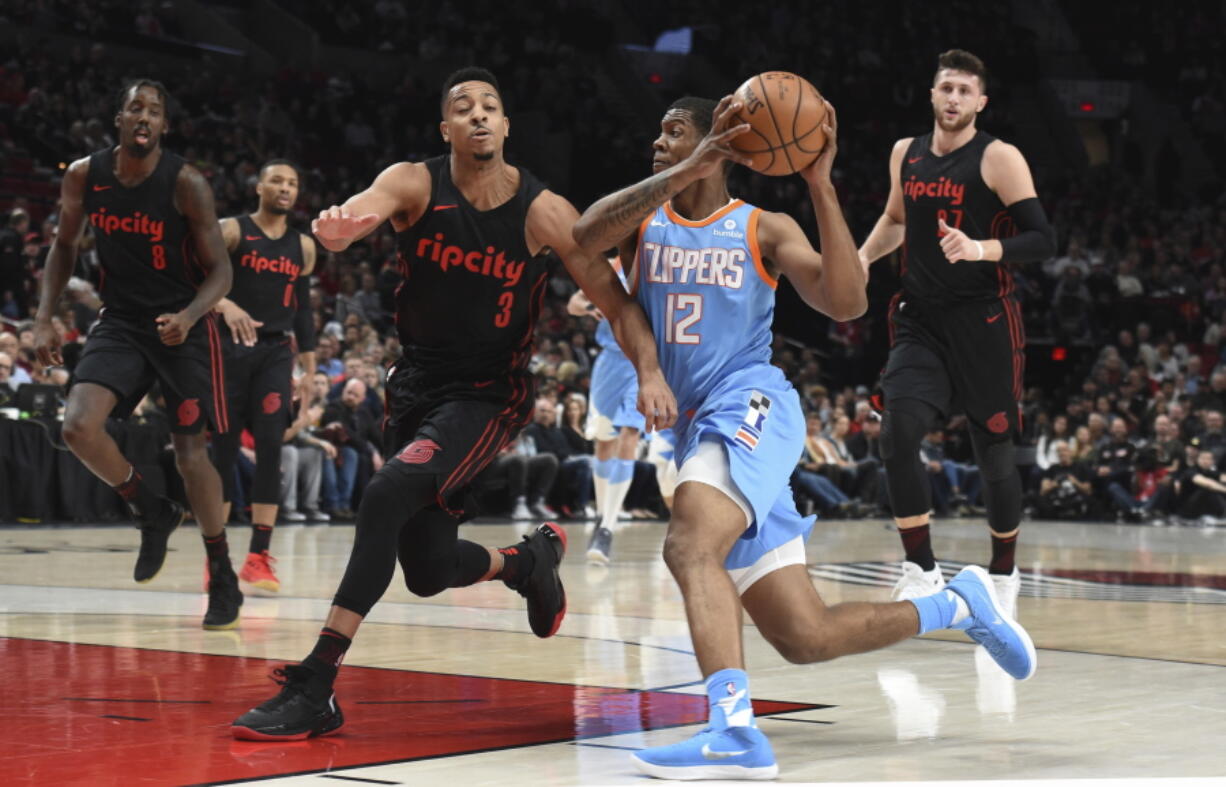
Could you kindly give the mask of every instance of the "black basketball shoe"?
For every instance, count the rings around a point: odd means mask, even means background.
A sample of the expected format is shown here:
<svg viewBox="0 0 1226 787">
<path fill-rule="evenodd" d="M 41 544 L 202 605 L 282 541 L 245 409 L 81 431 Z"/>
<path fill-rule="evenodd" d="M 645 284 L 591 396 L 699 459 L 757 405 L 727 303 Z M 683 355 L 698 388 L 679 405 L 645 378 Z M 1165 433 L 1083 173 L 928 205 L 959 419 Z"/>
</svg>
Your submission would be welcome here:
<svg viewBox="0 0 1226 787">
<path fill-rule="evenodd" d="M 167 546 L 170 536 L 184 520 L 186 513 L 183 507 L 173 500 L 163 498 L 160 512 L 155 517 L 146 517 L 141 514 L 139 509 L 129 503 L 129 508 L 137 522 L 141 535 L 141 543 L 133 575 L 136 582 L 147 583 L 157 575 L 163 566 L 167 552 Z"/>
<path fill-rule="evenodd" d="M 276 696 L 247 712 L 234 721 L 231 728 L 232 737 L 243 740 L 270 741 L 293 741 L 335 733 L 344 725 L 344 718 L 331 686 L 311 669 L 302 665 L 288 664 L 273 671 L 274 680 L 283 687 Z"/>
<path fill-rule="evenodd" d="M 203 629 L 216 631 L 233 629 L 238 625 L 239 611 L 244 599 L 238 585 L 238 578 L 227 561 L 221 569 L 211 567 L 208 584 L 209 603 L 202 625 Z"/>
<path fill-rule="evenodd" d="M 566 594 L 557 569 L 566 550 L 566 535 L 564 530 L 554 523 L 545 523 L 526 536 L 517 548 L 534 553 L 533 569 L 522 578 L 506 584 L 526 599 L 530 625 L 534 634 L 545 639 L 556 633 L 565 615 L 566 609 Z"/>
</svg>

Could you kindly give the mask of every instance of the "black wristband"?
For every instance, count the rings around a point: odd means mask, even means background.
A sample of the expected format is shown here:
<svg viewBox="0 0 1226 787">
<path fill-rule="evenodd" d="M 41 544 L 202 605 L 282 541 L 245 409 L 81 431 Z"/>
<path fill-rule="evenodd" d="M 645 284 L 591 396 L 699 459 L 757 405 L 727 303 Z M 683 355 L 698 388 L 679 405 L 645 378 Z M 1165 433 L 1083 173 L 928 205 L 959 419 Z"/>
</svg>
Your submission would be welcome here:
<svg viewBox="0 0 1226 787">
<path fill-rule="evenodd" d="M 1045 261 L 1055 255 L 1056 247 L 1055 230 L 1050 224 L 1039 200 L 1035 197 L 1022 200 L 1012 204 L 1007 209 L 1017 229 L 1017 235 L 1000 240 L 1002 251 L 1001 262 L 1020 263 Z"/>
</svg>

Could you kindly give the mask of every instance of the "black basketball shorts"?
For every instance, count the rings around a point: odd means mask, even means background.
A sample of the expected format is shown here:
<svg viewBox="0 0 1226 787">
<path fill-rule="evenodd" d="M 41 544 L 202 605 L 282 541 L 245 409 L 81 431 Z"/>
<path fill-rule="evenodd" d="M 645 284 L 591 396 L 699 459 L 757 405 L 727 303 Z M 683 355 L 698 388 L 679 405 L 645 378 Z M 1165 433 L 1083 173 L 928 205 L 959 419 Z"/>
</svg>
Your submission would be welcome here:
<svg viewBox="0 0 1226 787">
<path fill-rule="evenodd" d="M 210 313 L 195 324 L 183 344 L 167 347 L 158 337 L 154 318 L 135 320 L 104 313 L 87 338 L 81 356 L 73 372 L 69 386 L 85 382 L 101 385 L 111 390 L 120 399 L 111 415 L 120 418 L 128 417 L 156 380 L 160 383 L 172 432 L 180 434 L 196 434 L 208 425 L 218 432 L 228 428 L 222 353 L 216 316 Z"/>
<path fill-rule="evenodd" d="M 387 413 L 383 432 L 386 469 L 390 472 L 406 475 L 428 474 L 435 479 L 438 505 L 462 521 L 473 518 L 477 512 L 469 484 L 530 421 L 535 401 L 535 383 L 529 374 L 514 374 L 487 381 L 449 383 L 439 386 L 424 383 L 410 370 L 393 368 L 387 383 Z"/>
<path fill-rule="evenodd" d="M 946 417 L 963 411 L 973 426 L 992 434 L 1014 436 L 1021 428 L 1020 405 L 1024 367 L 1024 331 L 1019 303 L 1014 298 L 936 306 L 897 298 L 890 308 L 891 351 L 881 382 L 887 410 L 894 399 L 913 398 L 929 403 Z"/>
<path fill-rule="evenodd" d="M 231 429 L 251 429 L 254 433 L 257 421 L 277 430 L 285 430 L 290 421 L 294 361 L 290 337 L 268 337 L 259 339 L 254 346 L 249 347 L 235 342 L 224 325 L 219 324 L 223 334 L 221 340 L 225 365 L 226 394 Z"/>
</svg>

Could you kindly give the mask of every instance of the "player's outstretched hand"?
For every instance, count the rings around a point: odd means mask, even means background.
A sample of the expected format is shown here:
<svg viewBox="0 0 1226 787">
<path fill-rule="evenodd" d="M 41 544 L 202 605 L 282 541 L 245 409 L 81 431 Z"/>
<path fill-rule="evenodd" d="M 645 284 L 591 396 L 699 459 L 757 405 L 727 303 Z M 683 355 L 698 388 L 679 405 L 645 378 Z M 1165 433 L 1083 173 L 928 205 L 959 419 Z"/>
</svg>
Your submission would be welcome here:
<svg viewBox="0 0 1226 787">
<path fill-rule="evenodd" d="M 838 125 L 836 112 L 832 104 L 827 100 L 823 99 L 826 112 L 826 120 L 822 123 L 821 127 L 826 139 L 825 144 L 820 154 L 806 167 L 798 172 L 811 187 L 830 183 L 834 159 L 837 153 L 837 131 Z"/>
<path fill-rule="evenodd" d="M 185 341 L 193 324 L 184 311 L 173 314 L 168 313 L 160 315 L 156 318 L 157 328 L 160 340 L 167 346 L 177 346 Z"/>
<path fill-rule="evenodd" d="M 62 340 L 51 321 L 36 321 L 33 327 L 35 352 L 39 363 L 44 366 L 55 366 L 62 365 L 63 361 L 61 353 Z"/>
<path fill-rule="evenodd" d="M 367 214 L 360 216 L 352 216 L 344 206 L 334 206 L 320 212 L 319 216 L 311 222 L 311 231 L 327 249 L 334 251 L 343 250 L 355 239 L 372 229 L 381 222 L 377 214 Z"/>
<path fill-rule="evenodd" d="M 686 164 L 692 167 L 697 180 L 715 173 L 725 159 L 747 166 L 752 162 L 750 158 L 731 147 L 731 141 L 750 129 L 749 123 L 736 123 L 737 112 L 744 106 L 731 95 L 726 95 L 719 103 L 713 113 L 712 125 L 706 136 L 702 139 L 686 161 Z"/>
<path fill-rule="evenodd" d="M 637 407 L 646 419 L 645 431 L 649 433 L 655 431 L 671 428 L 676 422 L 678 410 L 675 397 L 661 373 L 658 372 L 640 381 Z"/>
<path fill-rule="evenodd" d="M 258 339 L 258 327 L 262 327 L 264 323 L 253 319 L 246 311 L 233 302 L 224 301 L 217 307 L 231 331 L 234 342 L 249 347 L 254 346 Z"/>
<path fill-rule="evenodd" d="M 984 258 L 984 250 L 982 244 L 970 238 L 958 228 L 951 227 L 942 219 L 938 219 L 938 224 L 941 236 L 940 245 L 949 263 L 954 263 L 960 261 L 978 261 Z"/>
</svg>

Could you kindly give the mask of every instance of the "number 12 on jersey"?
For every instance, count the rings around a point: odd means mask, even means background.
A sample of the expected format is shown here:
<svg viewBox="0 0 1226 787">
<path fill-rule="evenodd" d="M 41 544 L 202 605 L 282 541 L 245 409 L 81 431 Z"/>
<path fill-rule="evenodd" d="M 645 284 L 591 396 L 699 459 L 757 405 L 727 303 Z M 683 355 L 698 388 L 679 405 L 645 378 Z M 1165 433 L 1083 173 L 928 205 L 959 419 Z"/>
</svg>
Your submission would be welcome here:
<svg viewBox="0 0 1226 787">
<path fill-rule="evenodd" d="M 701 344 L 701 334 L 687 332 L 702 319 L 703 298 L 700 294 L 678 293 L 668 293 L 666 300 L 666 343 L 693 345 Z"/>
</svg>

